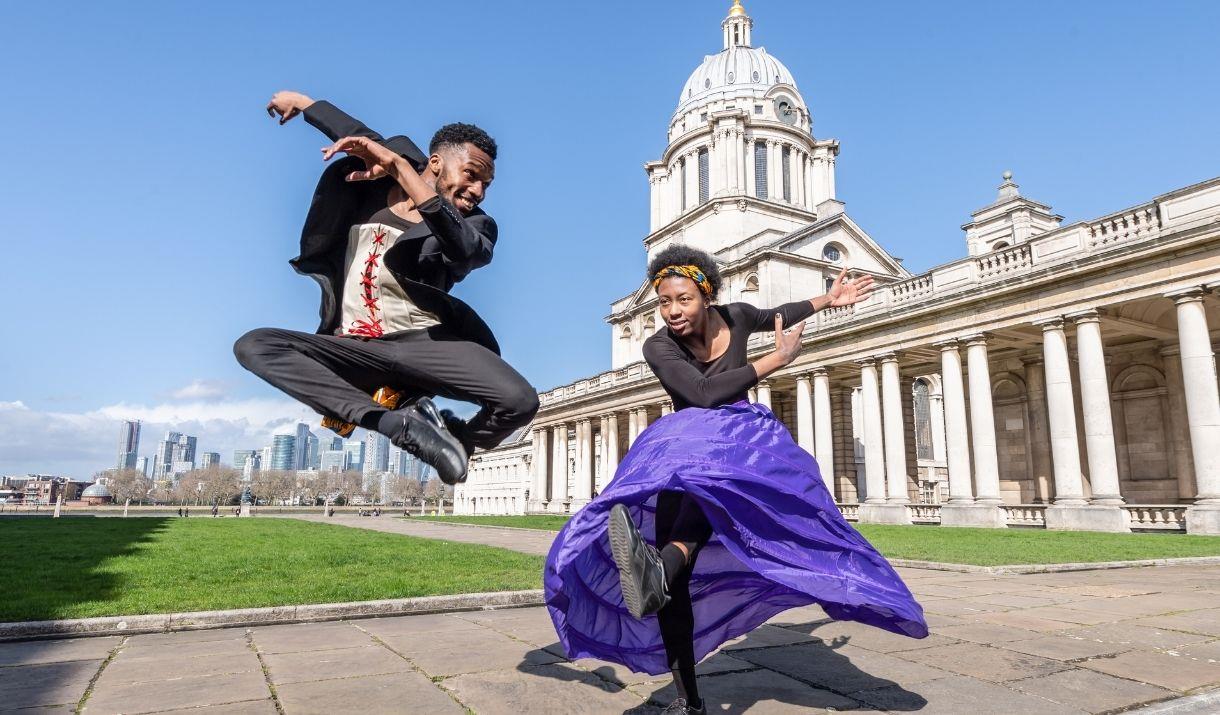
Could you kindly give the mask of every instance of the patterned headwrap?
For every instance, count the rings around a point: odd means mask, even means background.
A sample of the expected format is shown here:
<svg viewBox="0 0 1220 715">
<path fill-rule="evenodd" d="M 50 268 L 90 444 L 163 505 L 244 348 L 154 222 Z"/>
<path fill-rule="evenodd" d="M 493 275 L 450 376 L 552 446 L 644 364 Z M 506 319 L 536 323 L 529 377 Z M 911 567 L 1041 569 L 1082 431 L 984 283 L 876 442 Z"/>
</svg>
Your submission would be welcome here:
<svg viewBox="0 0 1220 715">
<path fill-rule="evenodd" d="M 653 283 L 654 289 L 658 288 L 661 281 L 668 277 L 676 276 L 685 277 L 694 281 L 704 295 L 710 298 L 713 292 L 711 284 L 704 273 L 695 265 L 669 265 L 657 272 L 654 276 Z"/>
</svg>

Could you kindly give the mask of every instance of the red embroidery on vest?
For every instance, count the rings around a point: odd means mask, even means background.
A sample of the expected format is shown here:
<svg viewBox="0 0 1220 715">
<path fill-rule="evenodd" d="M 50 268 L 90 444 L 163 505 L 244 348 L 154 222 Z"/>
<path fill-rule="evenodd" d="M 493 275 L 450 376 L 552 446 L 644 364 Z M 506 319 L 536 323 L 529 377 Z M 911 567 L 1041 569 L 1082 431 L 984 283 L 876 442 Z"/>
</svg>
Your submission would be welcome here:
<svg viewBox="0 0 1220 715">
<path fill-rule="evenodd" d="M 365 261 L 360 283 L 363 288 L 363 302 L 368 315 L 368 320 L 359 319 L 354 321 L 354 325 L 348 330 L 348 334 L 371 338 L 383 337 L 384 332 L 381 319 L 377 316 L 380 310 L 378 303 L 378 297 L 373 295 L 374 274 L 379 265 L 379 258 L 378 247 L 383 246 L 386 235 L 385 229 L 381 229 L 373 235 L 373 244 Z"/>
</svg>

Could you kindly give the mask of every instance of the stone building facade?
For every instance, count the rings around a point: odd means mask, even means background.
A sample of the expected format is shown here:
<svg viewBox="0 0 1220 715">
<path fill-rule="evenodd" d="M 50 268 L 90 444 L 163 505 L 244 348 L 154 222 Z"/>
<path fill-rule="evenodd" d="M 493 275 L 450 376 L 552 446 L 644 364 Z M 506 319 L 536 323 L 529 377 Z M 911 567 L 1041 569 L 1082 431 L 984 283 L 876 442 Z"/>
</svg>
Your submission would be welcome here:
<svg viewBox="0 0 1220 715">
<path fill-rule="evenodd" d="M 651 187 L 651 232 L 643 242 L 649 256 L 674 241 L 713 252 L 726 278 L 721 300 L 768 306 L 819 295 L 842 267 L 873 276 L 879 287 L 865 303 L 820 312 L 807 322 L 804 351 L 795 363 L 757 386 L 750 398 L 771 408 L 816 460 L 844 515 L 860 521 L 1122 531 L 1163 529 L 1220 534 L 1220 404 L 1213 351 L 1220 314 L 1220 178 L 1181 188 L 1112 214 L 1064 226 L 1050 206 L 1025 197 L 1007 172 L 994 202 L 974 212 L 965 230 L 966 257 L 914 276 L 849 218 L 833 187 L 838 142 L 815 137 L 811 116 L 791 75 L 775 57 L 752 45 L 753 22 L 737 1 L 722 24 L 724 50 L 706 58 L 683 86 L 663 156 L 645 167 Z M 642 342 L 662 324 L 650 286 L 643 282 L 611 306 L 612 370 L 541 393 L 541 410 L 525 438 L 477 456 L 471 480 L 458 491 L 468 505 L 483 503 L 482 513 L 535 512 L 574 513 L 605 485 L 636 436 L 672 408 L 641 356 Z M 751 356 L 764 354 L 773 338 L 762 333 L 751 340 Z"/>
</svg>

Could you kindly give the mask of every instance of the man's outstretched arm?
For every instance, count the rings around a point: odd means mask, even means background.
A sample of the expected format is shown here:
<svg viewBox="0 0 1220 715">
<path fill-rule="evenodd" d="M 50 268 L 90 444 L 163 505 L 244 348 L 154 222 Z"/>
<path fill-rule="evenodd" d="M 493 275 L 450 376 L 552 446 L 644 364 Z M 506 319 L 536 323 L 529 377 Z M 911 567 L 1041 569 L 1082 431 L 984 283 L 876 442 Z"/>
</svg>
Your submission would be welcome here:
<svg viewBox="0 0 1220 715">
<path fill-rule="evenodd" d="M 302 93 L 293 91 L 280 91 L 273 96 L 265 109 L 273 119 L 278 113 L 280 125 L 285 124 L 299 114 L 303 114 L 307 122 L 324 133 L 332 142 L 347 136 L 356 136 L 367 137 L 381 143 L 383 137 L 379 134 L 325 100 L 317 101 Z"/>
</svg>

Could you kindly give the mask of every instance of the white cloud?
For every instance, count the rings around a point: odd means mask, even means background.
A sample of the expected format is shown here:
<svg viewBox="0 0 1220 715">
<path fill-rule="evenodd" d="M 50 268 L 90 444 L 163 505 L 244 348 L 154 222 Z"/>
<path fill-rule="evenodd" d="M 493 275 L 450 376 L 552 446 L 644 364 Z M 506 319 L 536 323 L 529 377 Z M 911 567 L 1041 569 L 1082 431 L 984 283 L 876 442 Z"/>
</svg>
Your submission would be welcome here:
<svg viewBox="0 0 1220 715">
<path fill-rule="evenodd" d="M 142 421 L 140 456 L 151 456 L 166 431 L 173 430 L 196 436 L 198 452 L 219 451 L 223 462 L 230 463 L 234 449 L 260 449 L 269 443 L 274 433 L 292 429 L 298 421 L 306 423 L 321 438 L 332 433 L 320 427 L 320 417 L 310 409 L 289 399 L 252 399 L 244 400 L 206 401 L 201 400 L 150 405 L 121 403 L 82 413 L 31 410 L 21 402 L 0 402 L 0 474 L 51 473 L 86 479 L 96 472 L 114 466 L 117 456 L 120 420 L 137 419 Z"/>
<path fill-rule="evenodd" d="M 226 393 L 222 382 L 217 381 L 196 379 L 188 385 L 170 393 L 170 398 L 181 400 L 207 400 L 218 399 Z"/>
</svg>

